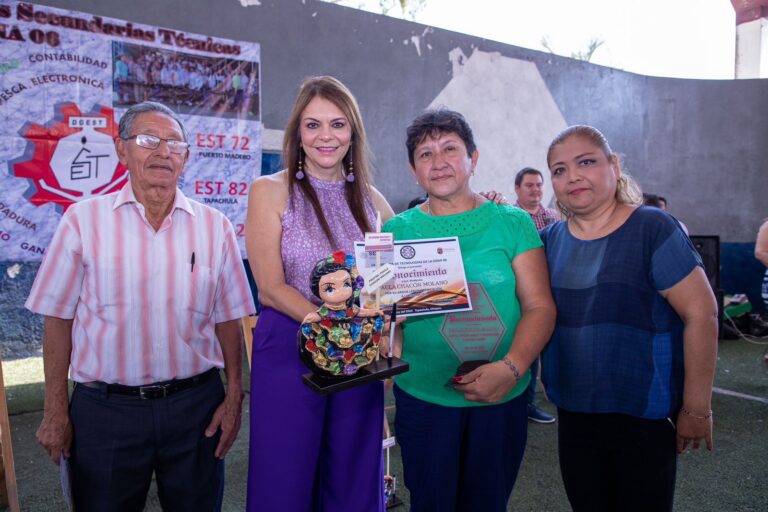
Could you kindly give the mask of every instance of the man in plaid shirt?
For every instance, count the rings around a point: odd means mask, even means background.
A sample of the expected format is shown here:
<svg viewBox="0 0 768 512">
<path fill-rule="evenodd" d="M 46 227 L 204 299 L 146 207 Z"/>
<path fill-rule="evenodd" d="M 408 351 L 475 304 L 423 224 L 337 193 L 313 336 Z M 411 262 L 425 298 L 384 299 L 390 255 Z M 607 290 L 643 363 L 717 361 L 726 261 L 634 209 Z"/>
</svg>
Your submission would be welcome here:
<svg viewBox="0 0 768 512">
<path fill-rule="evenodd" d="M 543 195 L 543 176 L 541 172 L 531 167 L 525 167 L 518 172 L 515 178 L 515 191 L 518 199 L 515 205 L 529 213 L 537 229 L 540 230 L 549 225 L 561 219 L 556 210 L 544 207 L 541 203 Z M 538 357 L 531 366 L 531 373 L 532 377 L 527 391 L 528 409 L 528 419 L 538 423 L 555 423 L 555 418 L 535 405 L 535 393 L 539 362 Z"/>
<path fill-rule="evenodd" d="M 541 230 L 548 225 L 560 220 L 560 214 L 554 209 L 544 207 L 541 203 L 543 195 L 543 176 L 541 172 L 531 167 L 525 167 L 518 172 L 515 179 L 515 191 L 518 199 L 515 205 L 528 212 L 533 220 L 537 230 Z"/>
</svg>

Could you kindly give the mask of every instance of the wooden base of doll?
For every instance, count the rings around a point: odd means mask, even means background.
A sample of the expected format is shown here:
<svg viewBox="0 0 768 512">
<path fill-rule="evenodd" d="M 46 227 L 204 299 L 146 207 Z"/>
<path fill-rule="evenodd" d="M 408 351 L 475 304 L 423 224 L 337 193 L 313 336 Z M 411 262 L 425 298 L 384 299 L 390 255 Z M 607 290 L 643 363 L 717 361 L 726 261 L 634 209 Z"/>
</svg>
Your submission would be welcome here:
<svg viewBox="0 0 768 512">
<path fill-rule="evenodd" d="M 378 380 L 382 380 L 405 372 L 409 370 L 409 364 L 401 359 L 392 356 L 391 361 L 385 357 L 383 357 L 378 360 L 360 369 L 355 375 L 342 377 L 327 376 L 313 373 L 312 372 L 302 375 L 302 379 L 307 386 L 317 393 L 324 396 L 367 383 Z"/>
</svg>

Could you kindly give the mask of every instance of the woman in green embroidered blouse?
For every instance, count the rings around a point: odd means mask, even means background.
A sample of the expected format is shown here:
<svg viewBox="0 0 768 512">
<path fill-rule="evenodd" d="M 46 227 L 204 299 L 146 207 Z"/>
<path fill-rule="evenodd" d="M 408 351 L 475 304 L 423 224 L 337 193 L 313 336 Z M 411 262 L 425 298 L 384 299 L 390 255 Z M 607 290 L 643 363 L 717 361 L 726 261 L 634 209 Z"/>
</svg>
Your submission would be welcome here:
<svg viewBox="0 0 768 512">
<path fill-rule="evenodd" d="M 479 157 L 470 128 L 460 113 L 442 109 L 427 111 L 416 118 L 408 129 L 406 143 L 412 173 L 430 198 L 426 202 L 391 219 L 383 229 L 395 234 L 395 240 L 458 236 L 473 308 L 470 312 L 411 317 L 402 324 L 401 357 L 410 363 L 410 371 L 396 378 L 394 391 L 397 404 L 395 426 L 403 458 L 405 482 L 410 491 L 412 511 L 484 510 L 489 512 L 505 510 L 523 456 L 527 435 L 527 410 L 524 392 L 531 377 L 527 369 L 549 339 L 556 316 L 541 242 L 529 214 L 512 206 L 495 204 L 472 190 L 469 183 Z M 458 378 L 453 375 L 463 361 L 480 359 L 491 361 Z"/>
</svg>

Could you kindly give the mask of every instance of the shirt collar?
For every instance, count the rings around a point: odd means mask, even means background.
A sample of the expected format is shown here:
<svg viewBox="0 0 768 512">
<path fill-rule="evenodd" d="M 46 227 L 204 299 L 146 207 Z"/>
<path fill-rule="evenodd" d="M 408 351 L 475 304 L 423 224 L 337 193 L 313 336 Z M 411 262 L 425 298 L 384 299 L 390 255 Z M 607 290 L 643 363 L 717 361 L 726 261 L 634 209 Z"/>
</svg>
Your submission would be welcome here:
<svg viewBox="0 0 768 512">
<path fill-rule="evenodd" d="M 525 208 L 523 208 L 520 204 L 518 199 L 515 204 L 518 208 L 522 209 L 531 215 L 537 215 L 543 212 L 544 210 L 543 205 L 539 204 L 536 213 L 532 213 L 528 212 Z"/>
<path fill-rule="evenodd" d="M 134 193 L 129 180 L 117 194 L 113 207 L 113 211 L 125 204 L 134 203 L 139 203 Z M 181 209 L 194 217 L 195 214 L 188 199 L 177 186 L 173 205 L 171 213 L 177 209 Z"/>
</svg>

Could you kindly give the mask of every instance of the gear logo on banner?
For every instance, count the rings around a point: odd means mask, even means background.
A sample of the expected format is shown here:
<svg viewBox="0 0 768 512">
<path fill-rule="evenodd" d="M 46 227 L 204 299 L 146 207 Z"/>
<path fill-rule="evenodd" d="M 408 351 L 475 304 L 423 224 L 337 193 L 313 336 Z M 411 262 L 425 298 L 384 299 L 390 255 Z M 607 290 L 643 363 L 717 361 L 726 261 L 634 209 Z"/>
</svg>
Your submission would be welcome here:
<svg viewBox="0 0 768 512">
<path fill-rule="evenodd" d="M 23 157 L 9 163 L 13 176 L 30 180 L 31 187 L 24 195 L 30 203 L 38 206 L 49 203 L 55 203 L 64 209 L 76 202 L 116 191 L 126 183 L 128 178 L 127 167 L 120 163 L 114 145 L 114 137 L 118 134 L 112 108 L 100 107 L 97 113 L 83 114 L 75 103 L 66 103 L 58 106 L 59 113 L 48 127 L 33 123 L 28 124 L 20 133 L 29 141 L 28 148 Z"/>
</svg>

